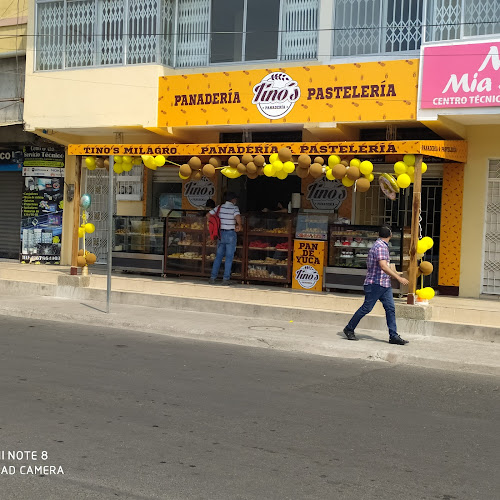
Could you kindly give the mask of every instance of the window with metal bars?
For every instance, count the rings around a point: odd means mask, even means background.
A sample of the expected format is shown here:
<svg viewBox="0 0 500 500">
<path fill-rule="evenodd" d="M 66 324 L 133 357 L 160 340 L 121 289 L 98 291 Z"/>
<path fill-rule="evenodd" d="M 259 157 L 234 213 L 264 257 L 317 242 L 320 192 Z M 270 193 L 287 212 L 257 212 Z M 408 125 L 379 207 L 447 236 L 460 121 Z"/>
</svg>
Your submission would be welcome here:
<svg viewBox="0 0 500 500">
<path fill-rule="evenodd" d="M 314 59 L 317 55 L 319 0 L 63 0 L 57 1 L 37 0 L 36 27 L 36 70 L 47 70 L 112 65 L 155 63 L 178 67 L 192 67 L 229 62 L 277 59 L 288 60 Z"/>
</svg>

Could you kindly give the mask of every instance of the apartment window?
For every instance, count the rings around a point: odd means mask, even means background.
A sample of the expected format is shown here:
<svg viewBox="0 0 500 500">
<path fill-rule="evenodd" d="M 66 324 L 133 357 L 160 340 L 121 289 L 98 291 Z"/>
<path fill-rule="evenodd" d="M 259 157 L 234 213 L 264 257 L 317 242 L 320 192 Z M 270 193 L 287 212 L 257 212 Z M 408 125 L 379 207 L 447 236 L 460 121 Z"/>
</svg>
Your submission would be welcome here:
<svg viewBox="0 0 500 500">
<path fill-rule="evenodd" d="M 442 41 L 459 39 L 476 36 L 483 36 L 500 34 L 500 0 L 428 0 L 427 9 L 427 18 L 426 41 Z"/>
<path fill-rule="evenodd" d="M 372 54 L 389 52 L 416 51 L 420 48 L 424 0 L 337 0 L 335 4 L 334 41 L 334 56 L 346 56 L 362 54 Z"/>
<path fill-rule="evenodd" d="M 218 63 L 257 60 L 276 59 L 278 55 L 280 0 L 212 0 L 211 25 L 211 42 L 210 59 L 211 63 Z"/>
<path fill-rule="evenodd" d="M 298 60 L 317 58 L 317 35 L 319 0 L 57 0 L 36 0 L 36 70 L 49 70 L 102 66 L 155 63 L 178 67 L 196 67 L 228 62 L 267 60 Z"/>
</svg>

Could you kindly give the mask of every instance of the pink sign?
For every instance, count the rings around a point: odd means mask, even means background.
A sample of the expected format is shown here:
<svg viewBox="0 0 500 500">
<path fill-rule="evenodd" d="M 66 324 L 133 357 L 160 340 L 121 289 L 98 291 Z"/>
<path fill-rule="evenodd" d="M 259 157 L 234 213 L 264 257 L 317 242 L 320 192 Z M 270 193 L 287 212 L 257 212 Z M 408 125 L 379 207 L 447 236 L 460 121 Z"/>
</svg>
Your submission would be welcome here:
<svg viewBox="0 0 500 500">
<path fill-rule="evenodd" d="M 500 106 L 500 40 L 490 42 L 441 46 L 431 46 L 423 48 L 423 71 L 421 85 L 421 108 L 459 108 L 496 107 Z"/>
</svg>

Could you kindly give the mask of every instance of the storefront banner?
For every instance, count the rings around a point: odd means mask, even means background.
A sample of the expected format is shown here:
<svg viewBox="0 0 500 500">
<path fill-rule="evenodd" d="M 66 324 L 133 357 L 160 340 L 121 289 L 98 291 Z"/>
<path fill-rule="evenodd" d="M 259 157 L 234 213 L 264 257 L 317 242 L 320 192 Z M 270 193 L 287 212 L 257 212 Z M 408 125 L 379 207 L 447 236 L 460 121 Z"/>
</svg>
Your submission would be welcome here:
<svg viewBox="0 0 500 500">
<path fill-rule="evenodd" d="M 53 148 L 29 146 L 24 149 L 24 166 L 27 167 L 34 166 L 57 167 L 64 167 L 65 155 L 64 150 Z"/>
<path fill-rule="evenodd" d="M 159 86 L 158 127 L 176 127 L 239 124 L 334 122 L 347 122 L 393 120 L 414 120 L 416 116 L 418 70 L 419 60 L 415 59 L 333 65 L 309 66 L 179 75 L 160 77 Z"/>
<path fill-rule="evenodd" d="M 207 177 L 203 176 L 199 181 L 187 180 L 183 181 L 182 194 L 182 209 L 204 209 L 208 200 L 212 198 L 215 202 L 216 196 L 216 187 L 215 182 Z"/>
<path fill-rule="evenodd" d="M 292 288 L 313 291 L 322 291 L 323 287 L 323 282 L 325 255 L 325 247 L 326 243 L 324 241 L 302 240 L 295 239 L 294 243 L 292 281 Z"/>
<path fill-rule="evenodd" d="M 22 166 L 23 160 L 23 152 L 19 150 L 8 150 L 2 148 L 0 151 L 0 165 L 10 164 L 21 164 Z"/>
<path fill-rule="evenodd" d="M 481 43 L 472 43 L 424 47 L 422 52 L 423 68 L 422 73 L 420 105 L 421 109 L 434 108 L 463 108 L 500 107 L 500 40 Z"/>
<path fill-rule="evenodd" d="M 438 140 L 436 141 L 387 141 L 319 142 L 271 143 L 170 144 L 124 144 L 120 145 L 96 144 L 74 144 L 68 146 L 68 155 L 155 155 L 176 156 L 225 156 L 249 154 L 267 156 L 277 152 L 284 147 L 290 148 L 294 155 L 306 154 L 327 156 L 333 154 L 351 156 L 406 154 L 423 154 L 460 162 L 465 162 L 467 158 L 467 145 L 466 141 Z"/>
</svg>

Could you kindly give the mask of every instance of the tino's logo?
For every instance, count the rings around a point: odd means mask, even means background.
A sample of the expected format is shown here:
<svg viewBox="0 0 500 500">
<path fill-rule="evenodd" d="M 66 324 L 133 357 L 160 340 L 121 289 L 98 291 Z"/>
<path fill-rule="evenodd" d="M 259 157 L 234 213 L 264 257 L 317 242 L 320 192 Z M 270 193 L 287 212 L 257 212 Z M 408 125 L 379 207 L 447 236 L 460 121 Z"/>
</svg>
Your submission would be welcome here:
<svg viewBox="0 0 500 500">
<path fill-rule="evenodd" d="M 309 265 L 304 265 L 298 269 L 295 273 L 295 278 L 302 288 L 306 289 L 310 289 L 315 286 L 319 279 L 319 274 L 317 270 L 313 267 Z"/>
<path fill-rule="evenodd" d="M 253 87 L 254 96 L 252 101 L 257 107 L 263 116 L 272 120 L 282 118 L 288 114 L 292 109 L 294 105 L 300 97 L 300 89 L 297 82 L 285 73 L 281 72 L 275 72 L 265 76 L 258 84 Z"/>
<path fill-rule="evenodd" d="M 203 176 L 199 181 L 189 181 L 185 183 L 184 188 L 184 195 L 192 206 L 199 208 L 202 208 L 206 206 L 207 201 L 213 197 L 215 193 L 215 187 L 213 182 L 207 177 Z"/>
</svg>

